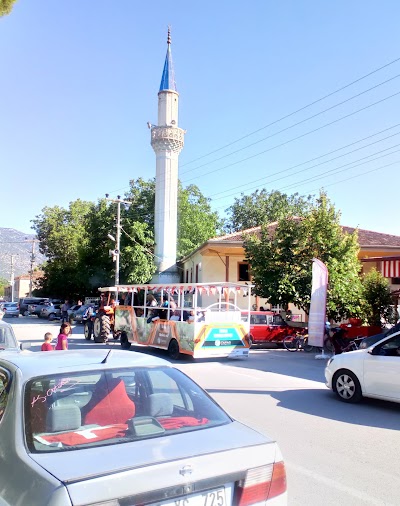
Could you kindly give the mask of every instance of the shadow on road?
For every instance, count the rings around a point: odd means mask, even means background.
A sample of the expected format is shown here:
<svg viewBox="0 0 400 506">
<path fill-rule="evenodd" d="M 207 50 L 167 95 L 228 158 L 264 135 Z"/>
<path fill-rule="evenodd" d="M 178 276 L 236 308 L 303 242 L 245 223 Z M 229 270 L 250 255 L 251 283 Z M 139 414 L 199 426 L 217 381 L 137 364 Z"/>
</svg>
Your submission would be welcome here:
<svg viewBox="0 0 400 506">
<path fill-rule="evenodd" d="M 277 406 L 294 411 L 354 425 L 360 425 L 370 427 L 382 428 L 399 431 L 400 429 L 400 404 L 364 398 L 359 404 L 347 404 L 337 399 L 335 394 L 327 389 L 302 389 L 279 391 L 260 390 L 222 389 L 218 389 L 208 388 L 207 391 L 211 394 L 217 393 L 230 394 L 238 394 L 269 395 L 278 401 Z"/>
</svg>

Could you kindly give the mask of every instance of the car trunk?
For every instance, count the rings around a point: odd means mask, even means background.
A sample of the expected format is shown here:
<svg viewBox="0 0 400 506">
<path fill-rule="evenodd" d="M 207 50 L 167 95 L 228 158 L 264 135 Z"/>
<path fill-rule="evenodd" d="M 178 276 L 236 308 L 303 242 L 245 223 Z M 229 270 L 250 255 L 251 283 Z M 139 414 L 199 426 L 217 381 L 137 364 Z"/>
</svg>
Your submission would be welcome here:
<svg viewBox="0 0 400 506">
<path fill-rule="evenodd" d="M 41 454 L 31 454 L 32 458 L 46 470 L 66 485 L 74 506 L 100 503 L 120 499 L 119 505 L 127 505 L 149 503 L 170 504 L 178 497 L 196 495 L 207 490 L 225 494 L 225 500 L 222 504 L 231 504 L 234 490 L 234 483 L 244 478 L 246 469 L 259 467 L 275 461 L 276 446 L 273 441 L 237 422 L 228 425 L 173 435 L 102 447 Z"/>
</svg>

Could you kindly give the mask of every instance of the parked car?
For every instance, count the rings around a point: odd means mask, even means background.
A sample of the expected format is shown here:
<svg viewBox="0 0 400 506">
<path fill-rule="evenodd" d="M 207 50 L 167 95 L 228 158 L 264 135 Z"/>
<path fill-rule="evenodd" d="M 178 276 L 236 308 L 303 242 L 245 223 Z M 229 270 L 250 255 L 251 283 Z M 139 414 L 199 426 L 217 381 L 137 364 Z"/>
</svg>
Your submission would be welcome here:
<svg viewBox="0 0 400 506">
<path fill-rule="evenodd" d="M 74 304 L 67 310 L 68 316 L 69 317 L 82 307 L 82 304 Z"/>
<path fill-rule="evenodd" d="M 55 320 L 53 319 L 61 318 L 61 308 L 60 304 L 48 303 L 50 304 L 47 304 L 41 309 L 40 318 L 46 318 L 49 320 Z"/>
<path fill-rule="evenodd" d="M 39 316 L 37 317 L 41 318 L 45 316 L 42 314 L 42 309 L 45 309 L 52 305 L 58 305 L 62 302 L 58 299 L 53 299 L 50 298 L 42 300 L 42 302 L 31 304 L 28 306 L 29 314 Z"/>
<path fill-rule="evenodd" d="M 203 390 L 187 376 L 164 360 L 139 353 L 121 351 L 91 350 L 89 362 L 86 352 L 71 350 L 67 352 L 20 354 L 0 356 L 0 487 L 3 506 L 19 505 L 29 492 L 29 506 L 90 504 L 95 505 L 140 504 L 175 505 L 210 505 L 268 504 L 269 499 L 276 506 L 287 505 L 285 466 L 277 442 L 234 420 Z M 28 491 L 26 483 L 36 483 Z"/>
<path fill-rule="evenodd" d="M 336 393 L 340 400 L 347 402 L 359 402 L 363 396 L 396 402 L 400 402 L 400 330 L 389 336 L 385 337 L 368 348 L 359 349 L 350 353 L 344 353 L 336 355 L 329 359 L 325 371 L 326 385 Z"/>
<path fill-rule="evenodd" d="M 24 316 L 28 316 L 29 314 L 29 308 L 28 310 L 29 305 L 38 304 L 40 304 L 47 300 L 48 300 L 48 298 L 38 297 L 28 297 L 24 298 L 20 298 L 19 300 L 20 314 Z"/>
<path fill-rule="evenodd" d="M 5 350 L 10 351 L 19 351 L 21 347 L 18 342 L 15 336 L 12 326 L 4 321 L 0 320 L 0 352 Z M 1 393 L 0 396 L 1 398 Z"/>
<path fill-rule="evenodd" d="M 81 305 L 79 309 L 75 312 L 71 313 L 69 317 L 69 321 L 72 323 L 83 323 L 89 319 L 91 315 L 94 311 L 94 307 L 87 305 Z"/>
<path fill-rule="evenodd" d="M 18 318 L 20 313 L 19 308 L 19 304 L 16 302 L 7 302 L 2 305 L 3 317 L 3 318 L 10 317 L 16 317 Z"/>
<path fill-rule="evenodd" d="M 285 322 L 281 316 L 271 311 L 250 311 L 250 334 L 251 344 L 258 345 L 272 343 L 276 343 L 281 344 L 285 336 L 293 334 L 299 331 L 299 327 L 289 326 L 287 322 Z M 247 313 L 242 313 L 242 319 L 247 319 Z"/>
</svg>

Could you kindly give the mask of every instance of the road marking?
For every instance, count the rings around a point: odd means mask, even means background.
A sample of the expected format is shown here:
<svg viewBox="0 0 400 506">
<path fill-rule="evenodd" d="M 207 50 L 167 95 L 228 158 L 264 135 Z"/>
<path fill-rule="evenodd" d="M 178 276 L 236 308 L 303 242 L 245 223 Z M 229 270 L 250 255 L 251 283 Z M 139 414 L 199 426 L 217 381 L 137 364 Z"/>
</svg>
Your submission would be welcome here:
<svg viewBox="0 0 400 506">
<path fill-rule="evenodd" d="M 327 477 L 310 470 L 305 469 L 304 467 L 293 464 L 285 460 L 285 465 L 292 470 L 307 477 L 307 479 L 318 481 L 323 484 L 336 490 L 339 490 L 353 497 L 362 500 L 364 505 L 385 506 L 397 506 L 393 504 L 385 501 L 373 498 L 367 493 L 358 490 L 352 487 L 347 486 L 340 483 L 336 480 Z"/>
</svg>

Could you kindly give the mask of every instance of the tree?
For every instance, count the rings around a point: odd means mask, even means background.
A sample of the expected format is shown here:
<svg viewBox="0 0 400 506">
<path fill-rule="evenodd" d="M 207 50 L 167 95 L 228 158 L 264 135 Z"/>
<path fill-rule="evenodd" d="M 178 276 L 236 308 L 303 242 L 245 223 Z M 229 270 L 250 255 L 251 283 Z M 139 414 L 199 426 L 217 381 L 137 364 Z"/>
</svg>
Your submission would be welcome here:
<svg viewBox="0 0 400 506">
<path fill-rule="evenodd" d="M 358 257 L 359 248 L 356 234 L 345 234 L 339 223 L 340 216 L 330 203 L 325 193 L 321 192 L 319 196 L 302 218 L 287 217 L 280 219 L 275 227 L 262 226 L 260 235 L 247 234 L 244 241 L 246 257 L 250 264 L 256 294 L 267 299 L 274 305 L 279 304 L 284 306 L 293 303 L 308 313 L 311 299 L 312 259 L 316 257 L 327 265 L 329 273 L 329 288 L 327 296 L 327 316 L 335 320 L 350 316 L 358 316 L 362 312 L 361 303 L 361 295 L 362 289 L 359 274 L 361 267 Z"/>
<path fill-rule="evenodd" d="M 95 203 L 78 200 L 70 203 L 68 210 L 57 206 L 44 208 L 40 214 L 32 222 L 40 242 L 39 249 L 48 259 L 43 267 L 44 273 L 39 290 L 34 291 L 38 295 L 49 295 L 77 299 L 85 295 L 96 294 L 98 286 L 109 286 L 115 283 L 115 266 L 108 251 L 115 249 L 115 243 L 108 238 L 109 234 L 116 235 L 116 203 L 110 203 L 104 199 Z M 141 179 L 130 181 L 130 190 L 125 196 L 132 204 L 127 208 L 120 206 L 121 225 L 120 246 L 120 283 L 146 283 L 151 279 L 156 269 L 154 258 L 154 214 L 155 180 L 146 181 Z M 178 254 L 183 256 L 206 240 L 215 235 L 219 222 L 217 213 L 212 213 L 207 200 L 196 186 L 190 186 L 184 190 L 179 184 L 178 203 Z"/>
<path fill-rule="evenodd" d="M 3 278 L 0 278 L 0 296 L 4 296 L 4 291 L 5 287 L 9 285 L 9 281 Z"/>
<path fill-rule="evenodd" d="M 3 16 L 9 14 L 12 10 L 14 4 L 16 0 L 0 0 L 0 16 Z"/>
<path fill-rule="evenodd" d="M 389 282 L 381 273 L 374 268 L 374 269 L 363 275 L 362 281 L 363 287 L 363 293 L 365 304 L 365 316 L 369 325 L 373 325 L 380 326 L 384 323 L 388 323 L 392 324 L 396 323 L 396 312 L 394 306 L 394 301 L 392 297 Z"/>
<path fill-rule="evenodd" d="M 212 212 L 208 197 L 204 197 L 198 187 L 194 185 L 190 185 L 186 188 L 182 188 L 181 184 L 179 184 L 178 195 L 178 225 L 177 254 L 178 258 L 183 258 L 204 242 L 211 238 L 216 236 L 218 232 L 222 227 L 222 223 L 217 212 Z"/>
<path fill-rule="evenodd" d="M 246 195 L 242 194 L 240 198 L 235 198 L 234 204 L 227 209 L 229 216 L 225 224 L 225 228 L 228 233 L 247 229 L 274 222 L 287 216 L 302 216 L 309 210 L 312 200 L 311 196 L 305 197 L 299 196 L 297 193 L 291 196 L 275 191 L 268 192 L 264 189 L 256 191 L 250 195 Z"/>
</svg>

